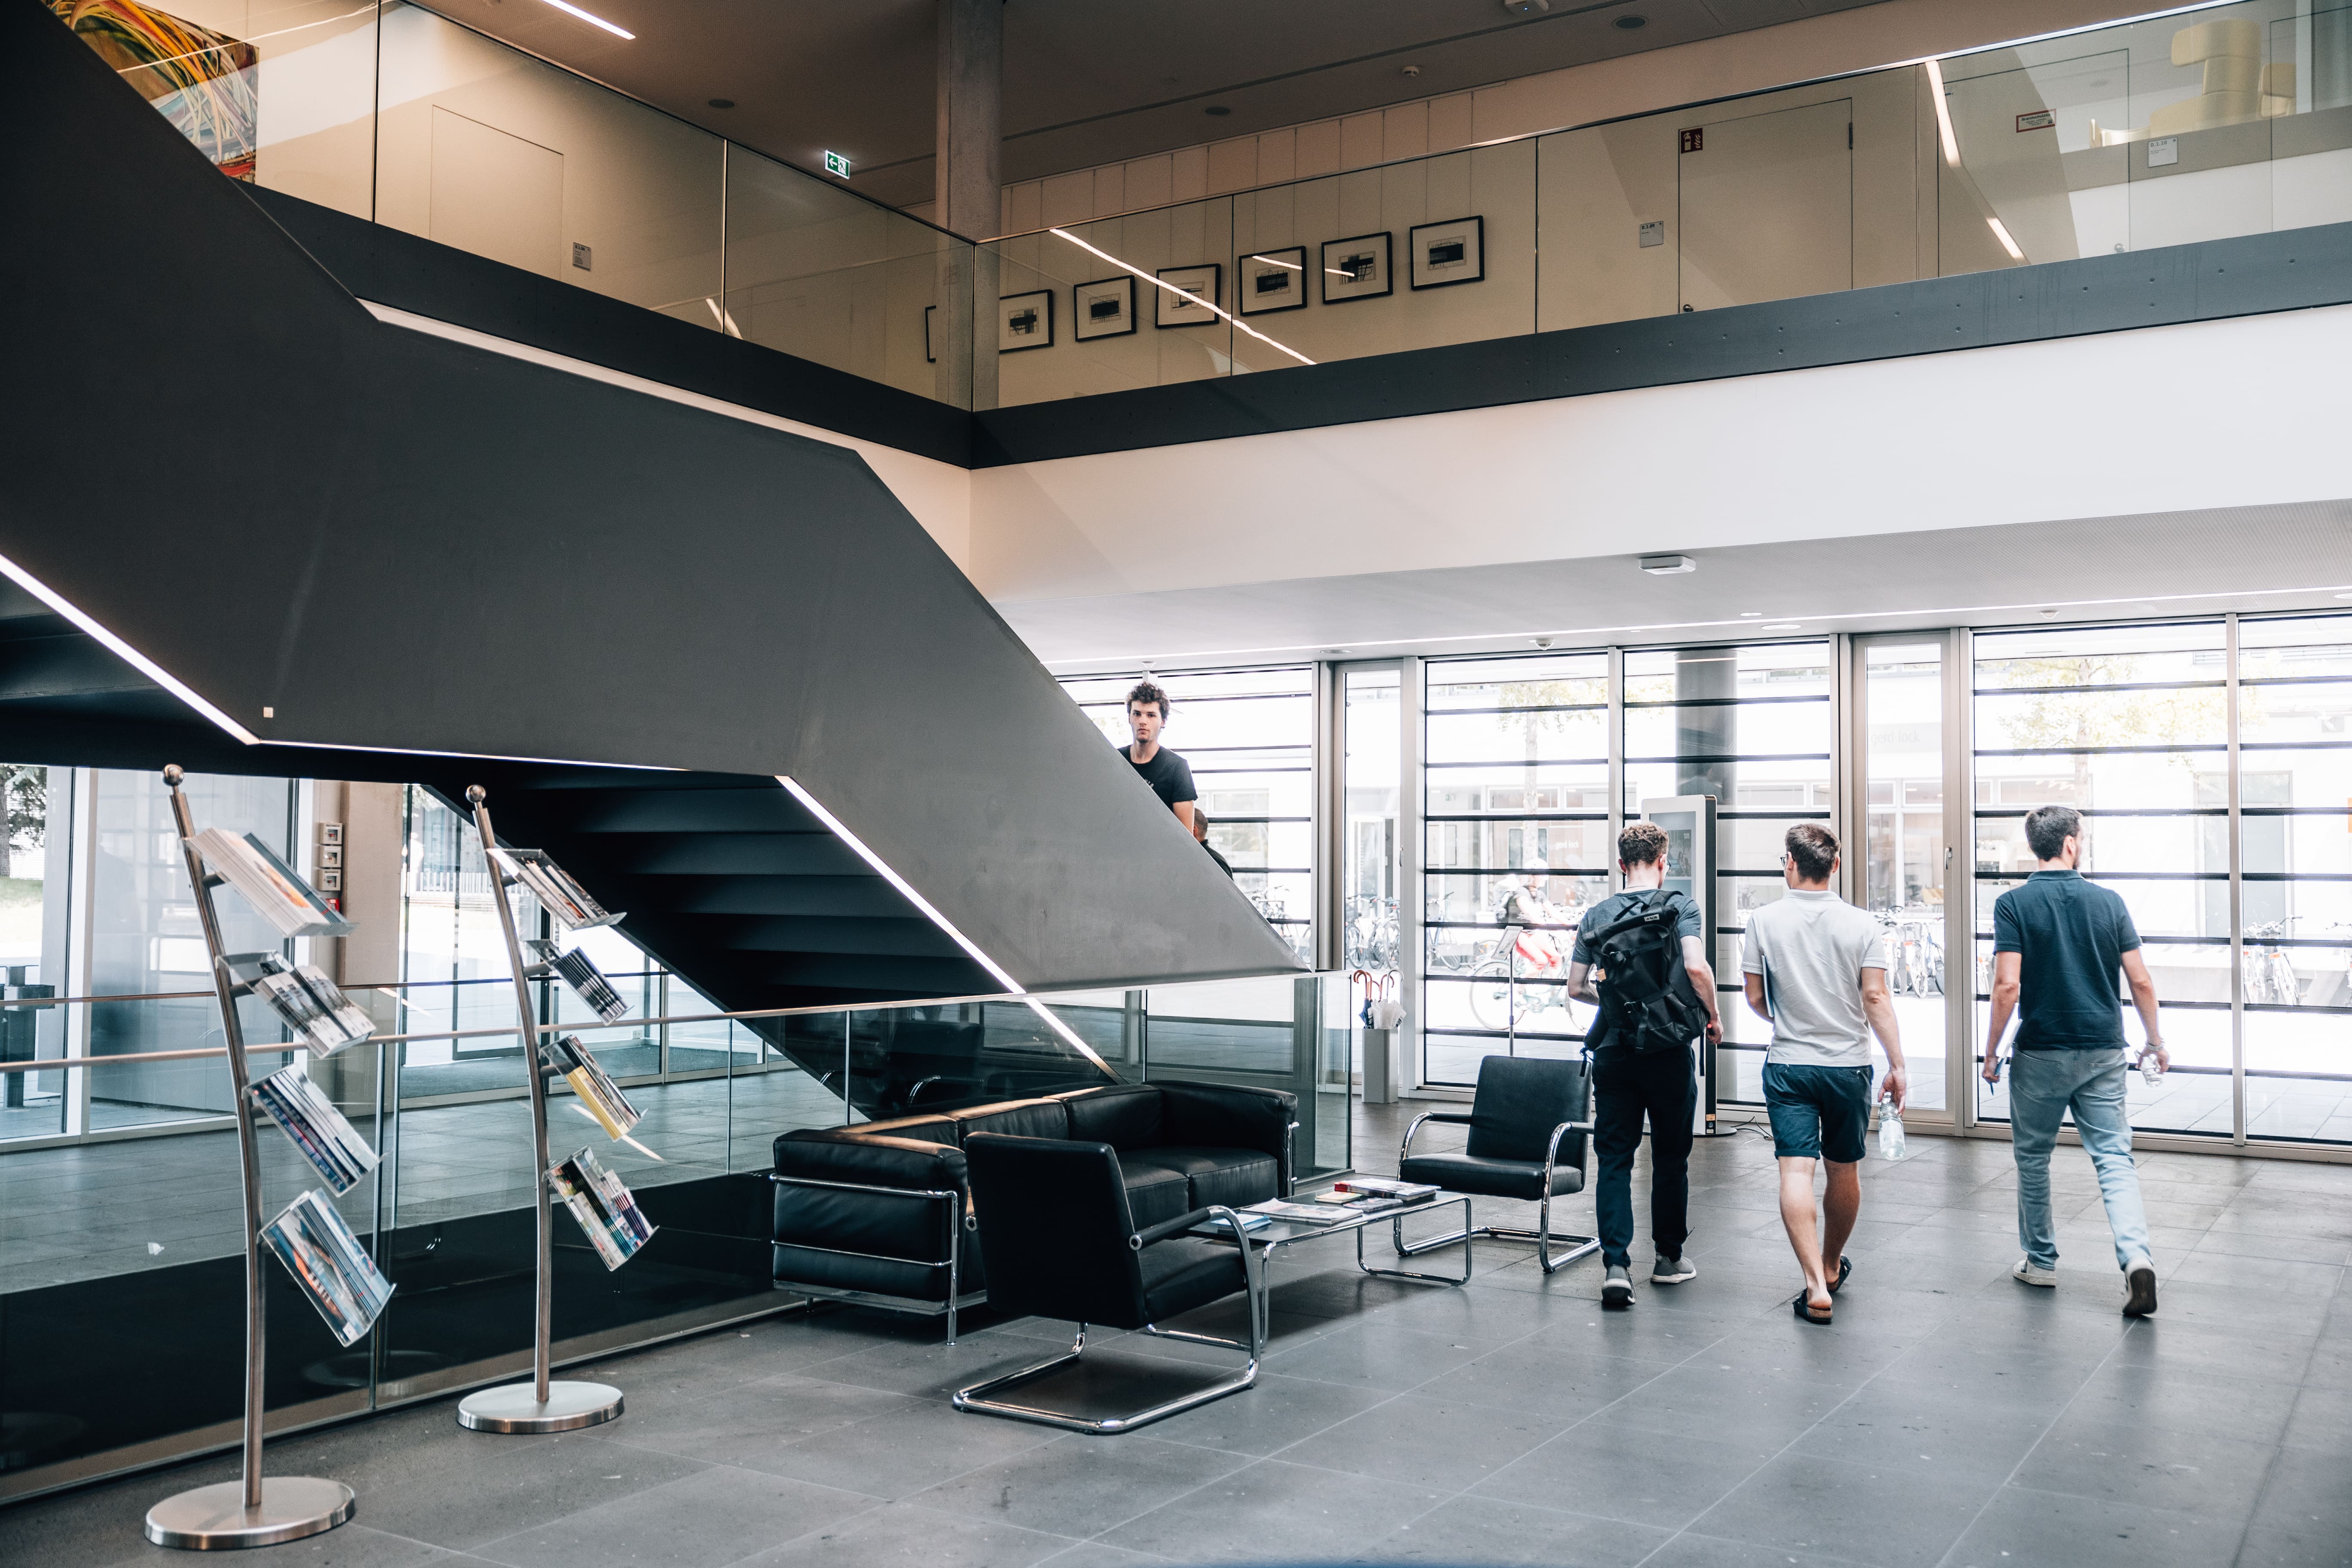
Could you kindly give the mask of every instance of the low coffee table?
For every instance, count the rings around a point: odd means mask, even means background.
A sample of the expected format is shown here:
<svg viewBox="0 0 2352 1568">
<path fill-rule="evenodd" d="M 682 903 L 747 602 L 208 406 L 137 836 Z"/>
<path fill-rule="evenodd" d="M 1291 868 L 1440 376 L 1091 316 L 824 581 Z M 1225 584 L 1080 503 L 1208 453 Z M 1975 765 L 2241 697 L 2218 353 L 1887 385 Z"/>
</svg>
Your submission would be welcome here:
<svg viewBox="0 0 2352 1568">
<path fill-rule="evenodd" d="M 1365 1213 L 1348 1213 L 1345 1217 L 1328 1224 L 1278 1220 L 1246 1234 L 1248 1241 L 1270 1257 L 1282 1248 L 1340 1235 L 1355 1236 L 1358 1266 L 1367 1275 L 1456 1287 L 1468 1283 L 1473 1268 L 1471 1195 L 1443 1192 L 1429 1199 L 1401 1207 Z M 1362 1234 L 1373 1225 L 1393 1222 L 1392 1240 L 1401 1257 L 1403 1246 L 1402 1223 L 1405 1218 L 1453 1206 L 1460 1205 L 1464 1268 L 1460 1278 L 1395 1268 L 1375 1268 L 1364 1259 Z M 1232 1244 L 1231 1230 L 1221 1222 L 1212 1221 L 1187 1234 Z"/>
</svg>

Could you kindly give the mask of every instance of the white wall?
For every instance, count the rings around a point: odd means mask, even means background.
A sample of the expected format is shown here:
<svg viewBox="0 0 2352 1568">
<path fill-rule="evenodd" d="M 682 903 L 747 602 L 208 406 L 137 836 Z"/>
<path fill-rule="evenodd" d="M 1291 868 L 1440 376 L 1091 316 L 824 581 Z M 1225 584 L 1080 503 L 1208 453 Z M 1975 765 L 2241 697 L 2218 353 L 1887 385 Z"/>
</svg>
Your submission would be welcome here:
<svg viewBox="0 0 2352 1568">
<path fill-rule="evenodd" d="M 1691 548 L 2333 499 L 2352 495 L 2352 475 L 2342 463 L 2340 366 L 2352 361 L 2352 307 L 2337 307 L 1025 464 L 972 474 L 971 574 L 991 599 L 1005 604 Z"/>
</svg>

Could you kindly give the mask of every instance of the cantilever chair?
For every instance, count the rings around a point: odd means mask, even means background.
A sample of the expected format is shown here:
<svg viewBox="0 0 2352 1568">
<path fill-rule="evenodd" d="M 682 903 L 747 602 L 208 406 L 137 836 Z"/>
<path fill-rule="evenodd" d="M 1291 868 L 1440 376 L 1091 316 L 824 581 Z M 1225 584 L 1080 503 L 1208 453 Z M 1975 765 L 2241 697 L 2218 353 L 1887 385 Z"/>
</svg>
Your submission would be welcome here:
<svg viewBox="0 0 2352 1568">
<path fill-rule="evenodd" d="M 1585 1179 L 1589 1088 L 1584 1062 L 1490 1056 L 1483 1059 L 1470 1114 L 1424 1113 L 1410 1125 L 1400 1152 L 1399 1175 L 1404 1181 L 1436 1184 L 1454 1193 L 1535 1201 L 1539 1205 L 1538 1229 L 1485 1226 L 1405 1244 L 1400 1224 L 1392 1226 L 1394 1247 L 1401 1256 L 1411 1256 L 1475 1237 L 1535 1243 L 1543 1271 L 1548 1275 L 1599 1249 L 1597 1237 L 1560 1236 L 1569 1250 L 1554 1256 L 1549 1208 L 1552 1197 L 1580 1192 Z M 1468 1125 L 1468 1147 L 1461 1153 L 1412 1153 L 1413 1138 L 1430 1121 Z"/>
<path fill-rule="evenodd" d="M 1073 1321 L 1078 1329 L 1070 1352 L 955 1392 L 955 1408 L 1103 1435 L 1128 1431 L 1252 1386 L 1267 1332 L 1266 1289 L 1259 1251 L 1249 1245 L 1237 1215 L 1226 1205 L 1205 1206 L 1139 1231 L 1133 1221 L 1117 1155 L 1111 1145 L 972 1132 L 964 1142 L 976 1227 L 986 1238 L 990 1306 L 1000 1312 Z M 1130 1415 L 1096 1418 L 999 1397 L 1019 1385 L 1079 1361 L 1090 1322 L 1244 1352 L 1246 1366 L 1221 1382 Z M 1248 1342 L 1156 1327 L 1157 1322 L 1243 1292 L 1251 1314 Z M 1187 1237 L 1183 1233 L 1212 1220 L 1231 1228 L 1234 1245 Z"/>
</svg>

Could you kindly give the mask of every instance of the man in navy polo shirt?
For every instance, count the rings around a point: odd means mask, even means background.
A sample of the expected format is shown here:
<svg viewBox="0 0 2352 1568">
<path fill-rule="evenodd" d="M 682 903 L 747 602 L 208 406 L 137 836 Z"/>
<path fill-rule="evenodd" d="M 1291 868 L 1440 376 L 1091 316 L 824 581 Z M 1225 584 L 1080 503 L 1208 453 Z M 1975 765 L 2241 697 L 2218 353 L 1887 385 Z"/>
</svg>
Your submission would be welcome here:
<svg viewBox="0 0 2352 1568">
<path fill-rule="evenodd" d="M 2010 1098 L 2018 1186 L 2019 1231 L 2025 1253 L 2011 1273 L 2024 1285 L 2055 1287 L 2057 1253 L 2049 1194 L 2049 1161 L 2063 1119 L 2071 1109 L 2083 1146 L 2095 1165 L 2126 1290 L 2125 1315 L 2144 1318 L 2156 1310 L 2156 1278 L 2131 1146 L 2119 973 L 2144 1024 L 2146 1044 L 2138 1055 L 2169 1066 L 2159 1026 L 2158 1001 L 2131 916 L 2116 893 L 2084 879 L 2077 868 L 2083 854 L 2083 818 L 2068 806 L 2043 806 L 2028 815 L 2024 830 L 2039 867 L 2024 884 L 2000 895 L 1995 904 L 1995 963 L 1984 1078 L 1998 1083 L 2000 1043 L 2013 1012 L 2018 1017 Z"/>
</svg>

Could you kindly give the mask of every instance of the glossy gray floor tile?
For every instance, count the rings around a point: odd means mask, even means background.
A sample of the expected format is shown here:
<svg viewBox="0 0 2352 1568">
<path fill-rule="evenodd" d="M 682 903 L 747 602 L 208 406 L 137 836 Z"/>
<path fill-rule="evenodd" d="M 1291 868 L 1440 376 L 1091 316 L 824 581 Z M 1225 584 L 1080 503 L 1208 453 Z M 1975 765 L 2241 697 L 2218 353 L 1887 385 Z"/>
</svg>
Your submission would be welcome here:
<svg viewBox="0 0 2352 1568">
<path fill-rule="evenodd" d="M 257 1558 L 310 1568 L 1145 1568 L 1173 1562 L 1643 1564 L 1643 1568 L 2018 1568 L 2235 1564 L 2244 1568 L 2352 1568 L 2352 1306 L 2335 1233 L 2352 1249 L 2352 1169 L 2168 1154 L 2146 1159 L 2164 1293 L 2155 1320 L 2126 1322 L 2097 1197 L 2077 1150 L 2059 1152 L 2065 1257 L 2056 1291 L 2016 1285 L 2012 1167 L 2006 1146 L 1921 1137 L 1900 1166 L 1869 1165 L 1853 1279 L 1827 1331 L 1798 1324 L 1786 1307 L 1797 1278 L 1775 1215 L 1769 1145 L 1745 1134 L 1696 1151 L 1690 1284 L 1653 1289 L 1642 1236 L 1634 1310 L 1602 1312 L 1595 1259 L 1546 1277 L 1525 1247 L 1483 1244 L 1467 1289 L 1396 1284 L 1359 1274 L 1350 1245 L 1297 1247 L 1275 1270 L 1275 1332 L 1255 1388 L 1124 1437 L 1094 1437 L 953 1411 L 953 1389 L 1066 1347 L 1066 1325 L 973 1313 L 952 1348 L 936 1322 L 839 1309 L 773 1318 L 609 1359 L 598 1373 L 628 1389 L 628 1415 L 606 1427 L 554 1438 L 501 1438 L 459 1431 L 446 1399 L 273 1442 L 271 1469 L 343 1478 L 361 1497 L 354 1526 Z M 150 1502 L 232 1470 L 215 1458 L 0 1510 L 0 1563 L 94 1568 L 163 1561 L 137 1533 Z M 1036 1392 L 1129 1409 L 1220 1375 L 1231 1352 L 1097 1331 L 1083 1363 Z M 104 1172 L 63 1161 L 18 1190 L 59 1205 L 107 1198 Z M 473 1161 L 454 1137 L 433 1165 L 453 1199 L 506 1180 L 501 1160 Z M 1388 1169 L 1407 1105 L 1361 1112 L 1362 1164 Z M 205 1216 L 198 1202 L 108 1221 L 126 1250 L 157 1215 Z M 1591 1228 L 1590 1194 L 1554 1211 L 1562 1230 Z M 1184 1326 L 1231 1332 L 1242 1315 L 1213 1307 Z M 1478 1219 L 1524 1223 L 1530 1205 L 1495 1203 Z M 1637 1172 L 1636 1207 L 1646 1233 L 1647 1174 Z"/>
</svg>

